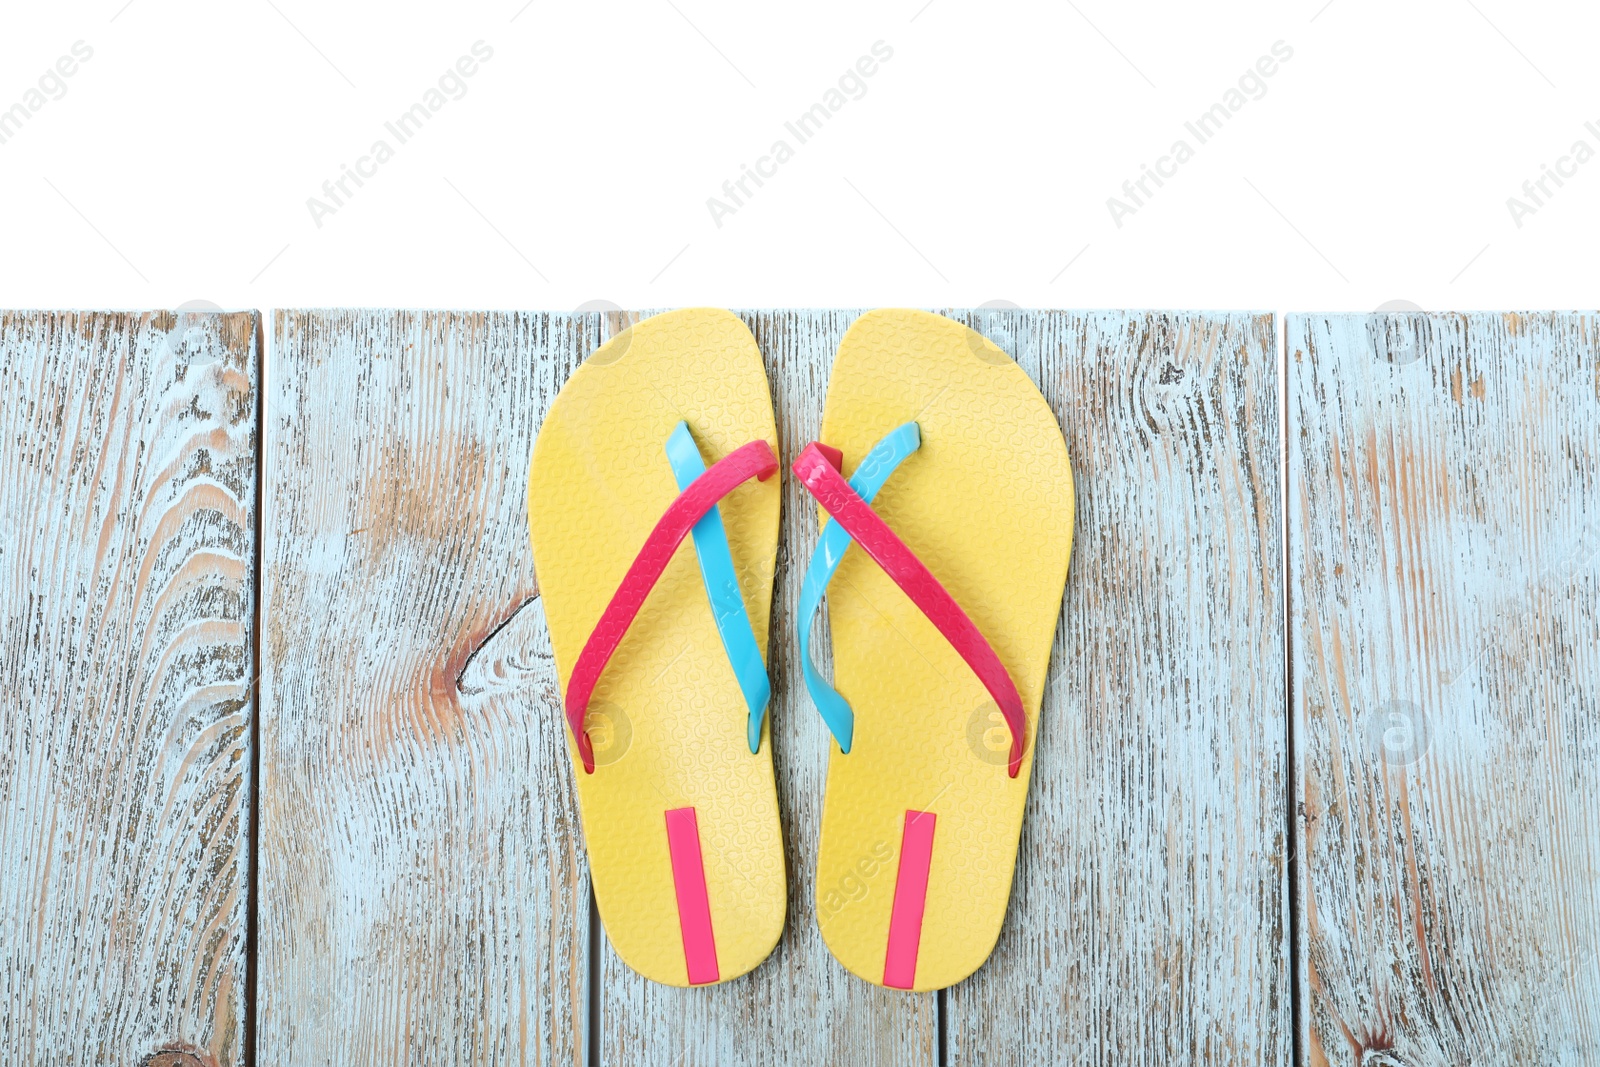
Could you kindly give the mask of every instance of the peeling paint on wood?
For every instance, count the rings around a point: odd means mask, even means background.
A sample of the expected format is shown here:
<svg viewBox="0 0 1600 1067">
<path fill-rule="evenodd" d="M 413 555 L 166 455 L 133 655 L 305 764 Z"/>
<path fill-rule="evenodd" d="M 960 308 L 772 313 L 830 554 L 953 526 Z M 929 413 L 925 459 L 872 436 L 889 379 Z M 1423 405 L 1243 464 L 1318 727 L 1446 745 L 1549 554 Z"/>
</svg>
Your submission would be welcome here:
<svg viewBox="0 0 1600 1067">
<path fill-rule="evenodd" d="M 256 492 L 257 320 L 254 314 L 139 314 L 0 312 L 0 732 L 0 1063 L 141 1063 L 167 1048 L 209 1067 L 243 1064 L 250 813 Z"/>
<path fill-rule="evenodd" d="M 1287 326 L 1294 723 L 1300 847 L 1300 1029 L 1308 1064 L 1421 1066 L 1600 1063 L 1600 322 L 1593 314 L 1290 316 Z"/>
<path fill-rule="evenodd" d="M 813 872 L 828 741 L 798 682 L 791 617 L 816 512 L 789 486 L 771 647 L 776 760 L 790 870 L 790 921 L 775 956 L 745 979 L 707 991 L 646 984 L 603 947 L 591 974 L 589 900 L 557 691 L 522 514 L 527 458 L 542 413 L 575 363 L 640 315 L 280 312 L 267 399 L 258 1026 L 260 1062 L 581 1064 L 591 1043 L 607 1062 L 928 1064 L 949 1063 L 1286 1063 L 1289 1055 L 1282 631 L 1276 357 L 1267 316 L 986 311 L 952 312 L 1019 358 L 1060 416 L 1077 472 L 1080 521 L 1011 909 L 992 961 L 942 998 L 878 990 L 845 974 L 816 935 Z M 1288 467 L 1300 1039 L 1306 1063 L 1428 1066 L 1600 1060 L 1600 322 L 1588 315 L 1293 316 L 1288 323 Z M 249 900 L 257 358 L 254 315 L 0 313 L 0 872 L 0 1061 L 226 1067 L 245 1062 L 245 918 Z M 815 436 L 834 350 L 856 311 L 746 313 L 766 356 L 786 456 Z"/>
<path fill-rule="evenodd" d="M 527 466 L 536 427 L 564 377 L 598 342 L 599 315 L 555 319 L 534 315 L 330 311 L 276 313 L 264 451 L 269 505 L 263 580 L 266 615 L 262 717 L 259 1052 L 263 1063 L 578 1064 L 585 1042 L 588 892 L 550 649 L 537 597 L 525 516 Z"/>
</svg>

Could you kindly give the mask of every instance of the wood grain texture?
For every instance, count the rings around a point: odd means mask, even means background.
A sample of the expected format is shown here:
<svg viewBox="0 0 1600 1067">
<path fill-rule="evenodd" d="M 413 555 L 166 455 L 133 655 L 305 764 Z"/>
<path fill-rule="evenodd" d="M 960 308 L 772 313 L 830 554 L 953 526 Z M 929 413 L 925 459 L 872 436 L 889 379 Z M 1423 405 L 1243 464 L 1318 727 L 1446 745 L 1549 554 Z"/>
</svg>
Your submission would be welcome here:
<svg viewBox="0 0 1600 1067">
<path fill-rule="evenodd" d="M 1292 316 L 1288 321 L 1293 690 L 1300 870 L 1301 1032 L 1309 1064 L 1499 1065 L 1600 1063 L 1600 323 L 1594 315 Z"/>
<path fill-rule="evenodd" d="M 977 975 L 947 992 L 948 1063 L 955 1064 L 1284 1064 L 1291 1056 L 1286 877 L 1287 781 L 1279 483 L 1278 358 L 1271 316 L 982 311 L 959 316 L 1017 358 L 1052 404 L 1066 436 L 1077 485 L 1077 531 L 1038 738 L 1039 748 L 1008 917 L 995 953 Z"/>
<path fill-rule="evenodd" d="M 229 1065 L 243 1063 L 249 868 L 256 485 L 257 321 L 255 314 L 162 313 L 139 314 L 0 313 L 0 749 L 0 1061 L 9 1064 L 136 1064 L 164 1050 L 182 1050 L 188 1064 Z"/>
<path fill-rule="evenodd" d="M 588 894 L 553 663 L 535 586 L 525 509 L 528 462 L 536 428 L 564 376 L 599 342 L 599 315 L 571 317 L 330 311 L 276 314 L 265 446 L 268 510 L 263 589 L 267 611 L 262 698 L 258 1050 L 262 1064 L 577 1064 L 585 1041 Z"/>
</svg>

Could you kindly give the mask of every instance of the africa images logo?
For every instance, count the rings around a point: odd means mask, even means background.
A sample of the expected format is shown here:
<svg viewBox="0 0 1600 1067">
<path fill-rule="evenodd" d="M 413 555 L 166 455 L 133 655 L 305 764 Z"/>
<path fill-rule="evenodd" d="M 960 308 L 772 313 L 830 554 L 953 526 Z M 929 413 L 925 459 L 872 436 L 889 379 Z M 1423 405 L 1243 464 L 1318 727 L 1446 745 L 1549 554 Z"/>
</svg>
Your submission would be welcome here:
<svg viewBox="0 0 1600 1067">
<path fill-rule="evenodd" d="M 821 99 L 791 121 L 784 122 L 784 130 L 795 142 L 780 137 L 771 144 L 767 153 L 756 158 L 754 165 L 742 164 L 739 176 L 725 181 L 721 189 L 722 196 L 708 197 L 706 204 L 712 221 L 720 229 L 726 216 L 734 215 L 764 184 L 764 179 L 775 178 L 779 167 L 793 158 L 799 145 L 803 145 L 821 132 L 825 124 L 851 101 L 863 99 L 868 90 L 867 80 L 895 55 L 893 48 L 881 39 L 872 44 L 869 55 L 863 55 L 840 75 L 835 84 L 824 92 Z"/>
<path fill-rule="evenodd" d="M 1135 214 L 1151 200 L 1166 181 L 1177 177 L 1180 167 L 1194 158 L 1198 148 L 1222 133 L 1228 122 L 1251 102 L 1261 100 L 1268 93 L 1268 82 L 1294 55 L 1294 50 L 1286 41 L 1278 40 L 1249 68 L 1224 92 L 1219 100 L 1193 119 L 1184 123 L 1184 130 L 1194 141 L 1181 137 L 1174 141 L 1167 153 L 1157 157 L 1153 166 L 1141 163 L 1139 177 L 1124 181 L 1121 188 L 1122 196 L 1108 197 L 1106 204 L 1112 221 L 1119 230 L 1127 217 Z"/>
<path fill-rule="evenodd" d="M 420 99 L 383 127 L 395 143 L 384 137 L 374 141 L 366 154 L 357 157 L 353 166 L 341 163 L 339 176 L 324 182 L 321 191 L 324 197 L 310 196 L 306 203 L 311 219 L 319 230 L 324 224 L 324 218 L 337 213 L 367 181 L 377 176 L 380 167 L 395 158 L 398 146 L 404 145 L 422 131 L 427 123 L 451 101 L 459 101 L 468 94 L 468 80 L 495 56 L 493 48 L 481 39 L 472 44 L 469 55 L 462 55 L 438 77 L 435 84 L 424 91 Z"/>
<path fill-rule="evenodd" d="M 18 102 L 0 112 L 0 144 L 7 143 L 21 132 L 24 125 L 50 102 L 62 99 L 68 92 L 67 80 L 79 71 L 81 65 L 90 61 L 94 55 L 94 49 L 84 41 L 80 40 L 73 43 L 68 54 L 62 56 L 39 76 L 34 86 L 27 89 Z"/>
<path fill-rule="evenodd" d="M 1516 228 L 1522 228 L 1528 218 L 1536 214 L 1550 202 L 1566 184 L 1566 180 L 1578 178 L 1580 168 L 1596 157 L 1596 149 L 1585 137 L 1579 137 L 1572 142 L 1567 153 L 1556 158 L 1554 165 L 1542 162 L 1539 175 L 1524 181 L 1520 190 L 1521 196 L 1514 195 L 1507 198 L 1506 207 Z M 1584 132 L 1600 143 L 1600 123 L 1589 121 L 1584 124 Z"/>
</svg>

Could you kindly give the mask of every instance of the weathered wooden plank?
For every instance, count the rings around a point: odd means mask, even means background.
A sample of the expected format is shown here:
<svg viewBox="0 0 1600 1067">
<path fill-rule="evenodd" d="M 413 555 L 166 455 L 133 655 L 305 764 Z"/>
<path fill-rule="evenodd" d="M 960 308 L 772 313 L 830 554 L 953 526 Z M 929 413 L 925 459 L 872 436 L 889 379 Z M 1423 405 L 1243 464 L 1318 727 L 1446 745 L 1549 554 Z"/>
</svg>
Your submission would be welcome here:
<svg viewBox="0 0 1600 1067">
<path fill-rule="evenodd" d="M 805 694 L 796 645 L 795 616 L 802 574 L 817 536 L 816 503 L 787 475 L 768 661 L 773 687 L 771 730 L 789 877 L 787 924 L 781 942 L 768 961 L 740 980 L 711 988 L 677 989 L 646 982 L 606 949 L 599 982 L 602 1063 L 612 1064 L 656 1063 L 681 1067 L 716 1067 L 720 1065 L 917 1065 L 937 1062 L 938 1024 L 936 996 L 884 990 L 853 977 L 830 956 L 817 928 L 814 878 L 830 736 Z M 818 435 L 832 356 L 857 311 L 773 311 L 741 313 L 766 356 L 783 459 L 791 458 Z"/>
<path fill-rule="evenodd" d="M 536 427 L 565 374 L 598 343 L 599 315 L 568 317 L 332 311 L 276 314 L 264 445 L 267 511 L 263 589 L 266 613 L 262 695 L 258 1050 L 263 1064 L 579 1064 L 585 1038 L 588 895 L 551 655 L 537 597 L 525 513 L 527 466 Z"/>
<path fill-rule="evenodd" d="M 949 1063 L 1283 1064 L 1290 1058 L 1286 864 L 1287 782 L 1279 485 L 1278 358 L 1271 316 L 979 311 L 964 319 L 1013 355 L 1040 385 L 1064 429 L 1077 485 L 1077 529 L 1010 909 L 995 955 L 975 976 L 946 993 Z"/>
<path fill-rule="evenodd" d="M 1600 1062 L 1600 321 L 1594 315 L 1293 316 L 1288 320 L 1293 696 L 1299 832 L 1301 1031 L 1310 1064 L 1588 1064 Z"/>
<path fill-rule="evenodd" d="M 257 316 L 160 312 L 140 314 L 0 313 L 0 730 L 0 1063 L 134 1064 L 166 1048 L 173 1063 L 227 1065 L 244 1062 L 255 590 Z"/>
</svg>

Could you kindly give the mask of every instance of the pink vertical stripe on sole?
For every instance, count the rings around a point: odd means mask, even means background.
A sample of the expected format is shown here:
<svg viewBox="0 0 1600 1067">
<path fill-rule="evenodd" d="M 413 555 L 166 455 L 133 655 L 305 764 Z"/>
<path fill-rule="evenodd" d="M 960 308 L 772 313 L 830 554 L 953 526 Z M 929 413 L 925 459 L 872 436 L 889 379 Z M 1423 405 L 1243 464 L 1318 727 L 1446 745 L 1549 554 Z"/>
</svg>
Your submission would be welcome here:
<svg viewBox="0 0 1600 1067">
<path fill-rule="evenodd" d="M 914 988 L 920 937 L 923 923 L 936 817 L 935 813 L 906 810 L 901 849 L 890 922 L 883 982 L 885 986 L 901 989 Z"/>
<path fill-rule="evenodd" d="M 691 985 L 714 983 L 720 978 L 709 906 L 696 813 L 692 806 L 665 811 L 665 818 L 688 980 Z"/>
</svg>

